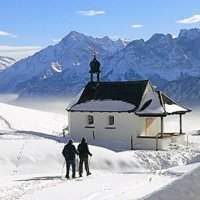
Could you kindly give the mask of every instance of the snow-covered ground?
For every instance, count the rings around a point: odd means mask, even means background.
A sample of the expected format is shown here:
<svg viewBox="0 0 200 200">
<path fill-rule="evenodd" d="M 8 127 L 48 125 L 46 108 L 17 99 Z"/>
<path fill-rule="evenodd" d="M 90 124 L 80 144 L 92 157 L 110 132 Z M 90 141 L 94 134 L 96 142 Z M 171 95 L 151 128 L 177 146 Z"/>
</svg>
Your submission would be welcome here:
<svg viewBox="0 0 200 200">
<path fill-rule="evenodd" d="M 175 190 L 180 191 L 192 186 L 193 177 L 196 182 L 200 177 L 199 170 L 200 172 L 200 135 L 189 136 L 189 140 L 197 144 L 191 144 L 187 147 L 181 146 L 174 148 L 169 151 L 130 151 L 117 153 L 104 148 L 93 146 L 89 146 L 93 156 L 90 160 L 92 175 L 88 177 L 79 178 L 72 180 L 67 180 L 64 178 L 65 172 L 64 160 L 61 154 L 62 149 L 67 139 L 62 139 L 62 129 L 67 126 L 67 119 L 65 115 L 56 114 L 27 109 L 0 103 L 0 183 L 0 199 L 7 200 L 13 200 L 17 199 L 24 200 L 38 200 L 42 199 L 55 200 L 55 199 L 64 200 L 68 199 L 73 200 L 120 200 L 149 199 L 153 200 L 162 199 L 169 199 L 167 194 L 174 194 Z M 194 200 L 199 184 L 192 190 L 193 196 L 189 193 L 184 193 L 184 197 L 179 198 L 179 193 L 170 196 L 170 200 L 177 199 Z"/>
</svg>

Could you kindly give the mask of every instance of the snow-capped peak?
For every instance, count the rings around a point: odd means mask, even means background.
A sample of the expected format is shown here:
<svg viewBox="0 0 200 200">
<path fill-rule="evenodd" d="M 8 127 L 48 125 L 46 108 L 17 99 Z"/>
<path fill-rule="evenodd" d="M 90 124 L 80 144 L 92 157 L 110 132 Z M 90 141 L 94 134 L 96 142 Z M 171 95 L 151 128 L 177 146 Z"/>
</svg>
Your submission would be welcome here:
<svg viewBox="0 0 200 200">
<path fill-rule="evenodd" d="M 10 57 L 8 57 L 0 56 L 0 71 L 4 70 L 16 62 L 16 60 Z"/>
<path fill-rule="evenodd" d="M 78 38 L 78 40 L 83 37 L 87 37 L 85 35 L 76 31 L 71 31 L 66 37 L 70 38 L 74 40 L 77 40 Z"/>
</svg>

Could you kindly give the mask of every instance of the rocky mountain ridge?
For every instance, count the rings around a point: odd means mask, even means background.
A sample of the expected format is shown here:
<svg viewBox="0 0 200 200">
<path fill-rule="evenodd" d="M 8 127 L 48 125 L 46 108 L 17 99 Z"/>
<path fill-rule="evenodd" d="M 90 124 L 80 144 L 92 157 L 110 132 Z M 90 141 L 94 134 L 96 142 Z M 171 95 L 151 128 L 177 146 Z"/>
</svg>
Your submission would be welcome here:
<svg viewBox="0 0 200 200">
<path fill-rule="evenodd" d="M 101 80 L 127 80 L 150 79 L 158 88 L 163 90 L 181 102 L 190 101 L 199 101 L 200 97 L 199 90 L 200 86 L 200 82 L 193 80 L 200 79 L 200 29 L 191 29 L 189 30 L 181 30 L 178 37 L 174 38 L 169 34 L 154 34 L 148 41 L 140 40 L 135 40 L 125 45 L 122 40 L 113 41 L 108 37 L 96 38 L 73 31 L 70 33 L 57 44 L 53 46 L 50 46 L 31 56 L 18 62 L 8 69 L 4 70 L 0 75 L 0 92 L 11 92 L 18 93 L 22 96 L 33 96 L 50 95 L 69 96 L 77 94 L 89 79 L 89 63 L 92 58 L 92 52 L 94 48 L 97 53 L 97 57 L 100 61 L 102 65 L 101 72 Z M 189 87 L 193 87 L 192 90 L 188 89 L 185 95 L 185 84 Z M 189 100 L 186 96 L 190 96 Z"/>
</svg>

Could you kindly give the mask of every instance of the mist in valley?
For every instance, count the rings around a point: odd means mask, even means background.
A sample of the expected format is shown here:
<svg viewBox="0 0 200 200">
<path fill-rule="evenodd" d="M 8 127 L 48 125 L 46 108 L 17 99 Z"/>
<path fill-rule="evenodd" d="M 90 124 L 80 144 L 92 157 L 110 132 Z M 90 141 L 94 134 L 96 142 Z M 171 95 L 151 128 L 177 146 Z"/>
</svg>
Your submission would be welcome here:
<svg viewBox="0 0 200 200">
<path fill-rule="evenodd" d="M 0 102 L 3 103 L 27 108 L 34 109 L 47 112 L 51 112 L 61 114 L 66 115 L 67 113 L 66 109 L 70 103 L 73 99 L 71 96 L 71 98 L 63 97 L 45 97 L 39 98 L 41 97 L 18 98 L 18 95 L 14 94 L 10 94 L 8 95 L 0 95 Z"/>
<path fill-rule="evenodd" d="M 67 116 L 67 112 L 66 109 L 71 102 L 72 102 L 74 98 L 64 97 L 59 97 L 33 98 L 20 98 L 15 94 L 11 94 L 7 95 L 0 95 L 0 102 L 23 107 L 28 108 L 34 109 L 47 112 L 52 112 L 62 114 Z M 199 106 L 195 105 L 196 106 L 189 106 L 189 108 L 193 111 L 183 115 L 183 132 L 190 133 L 197 130 L 200 130 L 200 104 Z M 165 132 L 179 132 L 179 115 L 172 115 L 164 118 L 164 128 Z M 187 107 L 186 103 L 185 106 Z"/>
<path fill-rule="evenodd" d="M 183 132 L 188 133 L 192 133 L 193 131 L 200 130 L 200 105 L 198 106 L 189 107 L 192 111 L 183 115 L 183 119 L 182 123 L 183 127 Z M 165 126 L 164 128 L 166 132 L 179 132 L 179 115 L 170 115 L 172 116 L 168 116 L 164 119 L 165 121 Z"/>
</svg>

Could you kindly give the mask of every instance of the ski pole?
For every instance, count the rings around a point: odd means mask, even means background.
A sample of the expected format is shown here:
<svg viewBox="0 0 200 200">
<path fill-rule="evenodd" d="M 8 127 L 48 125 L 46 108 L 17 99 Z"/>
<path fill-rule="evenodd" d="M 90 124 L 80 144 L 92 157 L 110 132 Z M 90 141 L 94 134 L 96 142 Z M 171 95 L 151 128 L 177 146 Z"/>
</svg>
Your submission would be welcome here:
<svg viewBox="0 0 200 200">
<path fill-rule="evenodd" d="M 92 168 L 90 166 L 91 160 L 91 156 L 89 156 L 89 160 L 88 165 L 89 163 L 89 168 Z"/>
</svg>

